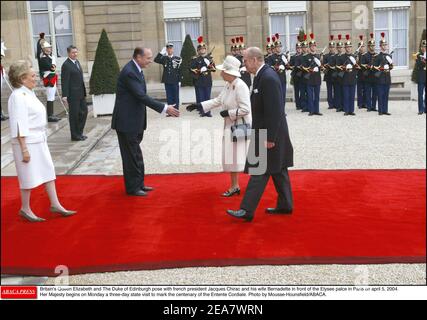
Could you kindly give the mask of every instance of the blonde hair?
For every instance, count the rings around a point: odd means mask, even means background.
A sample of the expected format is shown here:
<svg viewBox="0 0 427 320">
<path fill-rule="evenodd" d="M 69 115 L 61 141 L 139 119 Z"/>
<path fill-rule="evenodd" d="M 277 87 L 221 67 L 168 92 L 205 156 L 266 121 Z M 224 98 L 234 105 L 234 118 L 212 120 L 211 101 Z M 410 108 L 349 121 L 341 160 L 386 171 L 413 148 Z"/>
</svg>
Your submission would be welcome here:
<svg viewBox="0 0 427 320">
<path fill-rule="evenodd" d="M 8 76 L 11 84 L 14 88 L 18 88 L 22 86 L 22 79 L 26 76 L 28 75 L 31 70 L 32 65 L 27 61 L 25 60 L 19 60 L 11 65 L 9 69 Z"/>
</svg>

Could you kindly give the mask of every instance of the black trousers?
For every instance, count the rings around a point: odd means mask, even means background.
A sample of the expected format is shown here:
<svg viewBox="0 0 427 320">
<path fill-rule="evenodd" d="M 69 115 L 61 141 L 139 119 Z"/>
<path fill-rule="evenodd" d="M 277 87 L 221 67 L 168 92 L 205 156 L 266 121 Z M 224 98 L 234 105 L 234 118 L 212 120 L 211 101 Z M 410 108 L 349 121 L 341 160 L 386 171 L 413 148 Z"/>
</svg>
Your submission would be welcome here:
<svg viewBox="0 0 427 320">
<path fill-rule="evenodd" d="M 143 137 L 143 133 L 126 133 L 117 131 L 117 133 L 122 160 L 125 188 L 127 193 L 134 193 L 141 189 L 144 185 L 145 168 L 144 163 L 142 152 L 140 147 Z"/>
<path fill-rule="evenodd" d="M 291 186 L 287 168 L 284 168 L 281 173 L 270 175 L 271 174 L 257 175 L 252 175 L 249 180 L 245 194 L 240 206 L 240 208 L 252 213 L 255 212 L 267 184 L 271 175 L 278 195 L 276 208 L 289 210 L 293 210 L 293 202 Z"/>
<path fill-rule="evenodd" d="M 69 110 L 69 120 L 70 124 L 71 138 L 74 139 L 80 138 L 83 134 L 83 132 L 86 122 L 88 110 L 85 98 L 77 99 L 70 97 L 68 98 Z"/>
</svg>

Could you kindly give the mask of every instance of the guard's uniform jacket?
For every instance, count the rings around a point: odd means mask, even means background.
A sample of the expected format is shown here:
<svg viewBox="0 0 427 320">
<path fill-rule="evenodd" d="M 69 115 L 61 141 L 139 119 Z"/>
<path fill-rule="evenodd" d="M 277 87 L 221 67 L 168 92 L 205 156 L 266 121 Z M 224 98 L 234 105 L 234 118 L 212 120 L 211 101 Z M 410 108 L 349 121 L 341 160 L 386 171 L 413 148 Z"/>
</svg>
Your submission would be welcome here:
<svg viewBox="0 0 427 320">
<path fill-rule="evenodd" d="M 346 69 L 346 70 L 343 77 L 342 84 L 345 86 L 355 86 L 357 82 L 357 77 L 356 60 L 353 55 L 349 54 L 344 54 L 344 65 L 346 66 L 350 64 L 352 65 L 352 69 Z"/>
<path fill-rule="evenodd" d="M 173 56 L 171 57 L 167 55 L 163 55 L 159 52 L 153 61 L 160 64 L 164 67 L 161 81 L 166 84 L 176 84 L 182 81 L 182 75 L 181 68 L 182 58 L 177 56 Z"/>
<path fill-rule="evenodd" d="M 49 56 L 42 53 L 40 58 L 39 61 L 39 70 L 43 81 L 44 87 L 54 87 L 57 82 L 58 76 L 57 78 L 56 69 L 56 60 L 54 56 L 50 55 Z"/>
<path fill-rule="evenodd" d="M 241 55 L 235 55 L 235 59 L 236 58 L 240 61 L 241 65 L 240 69 L 241 79 L 245 82 L 248 87 L 249 89 L 251 85 L 251 78 L 250 73 L 246 71 L 246 67 L 244 65 L 243 60 L 243 56 Z"/>
<path fill-rule="evenodd" d="M 304 77 L 306 81 L 307 85 L 314 86 L 320 86 L 321 84 L 320 63 L 320 55 L 316 54 L 309 53 L 303 57 L 303 66 L 310 69 L 310 72 L 305 71 Z M 316 63 L 316 58 L 317 60 L 319 63 Z"/>
<path fill-rule="evenodd" d="M 212 87 L 212 77 L 211 73 L 216 71 L 215 65 L 212 58 L 208 56 L 202 57 L 204 56 L 198 56 L 192 58 L 190 65 L 190 69 L 192 73 L 193 77 L 193 85 L 200 87 Z M 204 66 L 207 70 L 201 71 Z"/>
</svg>

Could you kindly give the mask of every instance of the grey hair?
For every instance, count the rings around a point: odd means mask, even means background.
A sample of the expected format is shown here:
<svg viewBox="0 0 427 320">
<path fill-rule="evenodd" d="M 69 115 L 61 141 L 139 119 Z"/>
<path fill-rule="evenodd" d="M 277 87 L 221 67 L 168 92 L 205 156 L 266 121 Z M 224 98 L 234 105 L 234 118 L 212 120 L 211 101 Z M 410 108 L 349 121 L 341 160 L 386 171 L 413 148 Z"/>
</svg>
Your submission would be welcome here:
<svg viewBox="0 0 427 320">
<path fill-rule="evenodd" d="M 256 58 L 256 60 L 260 62 L 264 61 L 264 56 L 260 48 L 256 47 L 250 47 L 246 49 L 246 54 L 248 58 Z"/>
</svg>

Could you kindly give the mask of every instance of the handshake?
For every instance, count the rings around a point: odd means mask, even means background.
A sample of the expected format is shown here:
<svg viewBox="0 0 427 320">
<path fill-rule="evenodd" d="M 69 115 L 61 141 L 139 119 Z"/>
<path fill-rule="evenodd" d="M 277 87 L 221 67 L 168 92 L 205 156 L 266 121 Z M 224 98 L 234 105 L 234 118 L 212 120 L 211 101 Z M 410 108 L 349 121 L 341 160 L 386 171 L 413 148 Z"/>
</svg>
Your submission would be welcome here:
<svg viewBox="0 0 427 320">
<path fill-rule="evenodd" d="M 196 110 L 201 110 L 203 109 L 201 103 L 195 103 L 188 105 L 186 108 L 187 111 L 192 112 L 192 111 L 198 109 Z M 224 110 L 220 112 L 220 115 L 224 118 L 229 116 L 228 110 Z"/>
</svg>

